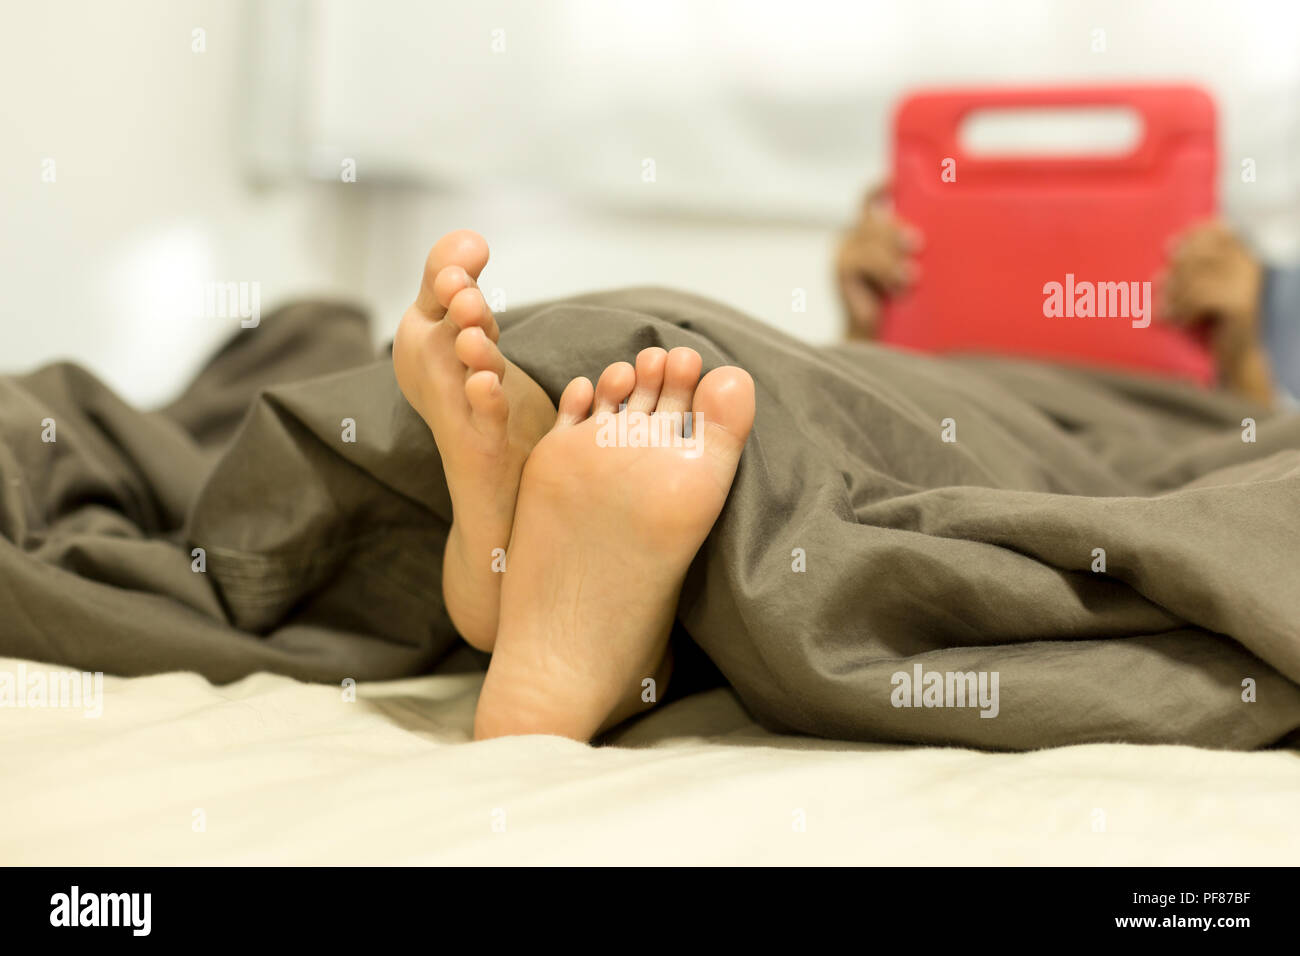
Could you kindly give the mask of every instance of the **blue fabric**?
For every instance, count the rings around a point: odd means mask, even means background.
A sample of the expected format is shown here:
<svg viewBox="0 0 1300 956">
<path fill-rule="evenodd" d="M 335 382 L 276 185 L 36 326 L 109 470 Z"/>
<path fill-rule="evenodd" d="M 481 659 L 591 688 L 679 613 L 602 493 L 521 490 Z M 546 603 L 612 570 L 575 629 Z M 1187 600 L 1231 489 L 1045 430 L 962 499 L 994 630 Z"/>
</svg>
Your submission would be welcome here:
<svg viewBox="0 0 1300 956">
<path fill-rule="evenodd" d="M 1272 363 L 1277 384 L 1288 393 L 1293 402 L 1300 394 L 1300 266 L 1288 268 L 1270 268 L 1266 271 L 1261 304 L 1261 321 L 1263 341 Z"/>
</svg>

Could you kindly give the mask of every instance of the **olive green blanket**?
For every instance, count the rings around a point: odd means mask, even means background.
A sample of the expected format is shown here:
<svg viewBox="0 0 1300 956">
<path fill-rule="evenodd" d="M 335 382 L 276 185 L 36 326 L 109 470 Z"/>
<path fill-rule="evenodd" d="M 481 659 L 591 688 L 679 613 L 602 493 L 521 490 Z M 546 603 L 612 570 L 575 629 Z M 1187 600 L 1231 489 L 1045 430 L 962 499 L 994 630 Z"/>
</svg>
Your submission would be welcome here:
<svg viewBox="0 0 1300 956">
<path fill-rule="evenodd" d="M 738 363 L 755 376 L 759 414 L 725 510 L 693 565 L 678 606 L 681 631 L 707 655 L 757 718 L 776 729 L 833 737 L 1024 749 L 1088 741 L 1174 742 L 1242 749 L 1295 741 L 1300 721 L 1300 419 L 1169 382 L 1005 360 L 933 358 L 868 346 L 810 347 L 715 303 L 667 290 L 625 290 L 510 311 L 501 347 L 555 398 L 567 381 L 652 345 L 696 347 L 710 366 Z M 64 364 L 0 380 L 0 654 L 127 676 L 184 668 L 223 682 L 263 669 L 315 681 L 384 679 L 434 670 L 459 641 L 443 609 L 438 571 L 451 508 L 430 432 L 399 395 L 388 357 L 375 357 L 363 315 L 342 306 L 302 302 L 266 316 L 256 329 L 241 330 L 176 403 L 155 413 L 133 409 L 82 369 Z"/>
</svg>

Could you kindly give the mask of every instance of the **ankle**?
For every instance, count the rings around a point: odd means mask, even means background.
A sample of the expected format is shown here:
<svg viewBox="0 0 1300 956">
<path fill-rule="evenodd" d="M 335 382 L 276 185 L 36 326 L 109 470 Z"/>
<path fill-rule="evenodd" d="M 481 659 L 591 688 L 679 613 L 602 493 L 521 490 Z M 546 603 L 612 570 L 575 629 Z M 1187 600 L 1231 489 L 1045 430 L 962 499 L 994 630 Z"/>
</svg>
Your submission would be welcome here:
<svg viewBox="0 0 1300 956">
<path fill-rule="evenodd" d="M 453 524 L 444 552 L 441 575 L 444 606 L 457 632 L 475 649 L 489 653 L 493 650 L 497 630 L 500 587 L 500 574 L 495 572 L 498 558 L 487 547 L 468 552 Z M 504 548 L 501 548 L 499 567 L 504 568 Z"/>
</svg>

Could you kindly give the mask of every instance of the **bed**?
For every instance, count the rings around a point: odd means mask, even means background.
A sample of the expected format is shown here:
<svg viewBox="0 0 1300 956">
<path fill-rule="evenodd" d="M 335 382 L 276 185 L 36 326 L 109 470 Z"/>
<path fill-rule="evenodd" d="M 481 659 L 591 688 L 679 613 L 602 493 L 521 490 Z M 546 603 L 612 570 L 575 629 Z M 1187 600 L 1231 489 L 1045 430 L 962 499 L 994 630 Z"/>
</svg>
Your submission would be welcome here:
<svg viewBox="0 0 1300 956">
<path fill-rule="evenodd" d="M 770 734 L 753 722 L 728 689 L 717 689 L 669 704 L 595 748 L 555 737 L 521 737 L 471 743 L 473 712 L 482 673 L 466 672 L 356 685 L 355 702 L 345 702 L 343 689 L 263 674 L 219 687 L 190 672 L 105 680 L 103 717 L 87 720 L 78 709 L 14 709 L 0 714 L 9 779 L 0 799 L 0 862 L 7 865 L 196 864 L 904 864 L 1291 864 L 1300 854 L 1300 758 L 1288 751 L 1228 752 L 1177 746 L 1088 745 L 1013 754 L 946 748 L 853 744 Z M 0 671 L 14 671 L 19 661 L 0 658 Z"/>
<path fill-rule="evenodd" d="M 451 510 L 430 434 L 397 392 L 388 358 L 373 359 L 363 315 L 304 302 L 264 316 L 257 338 L 234 340 L 163 415 L 133 409 L 83 371 L 67 364 L 0 381 L 0 432 L 12 454 L 0 467 L 0 677 L 24 663 L 107 674 L 103 716 L 87 720 L 78 709 L 0 708 L 9 785 L 0 799 L 0 861 L 11 863 L 1202 863 L 1284 863 L 1296 859 L 1300 674 L 1294 558 L 1300 416 L 1267 414 L 1235 398 L 1142 379 L 1012 362 L 937 360 L 869 346 L 816 351 L 712 302 L 661 290 L 629 290 L 516 310 L 502 335 L 547 390 L 651 342 L 697 346 L 712 365 L 734 357 L 760 384 L 760 416 L 725 510 L 689 572 L 678 605 L 679 636 L 704 655 L 727 685 L 671 700 L 693 674 L 680 657 L 669 700 L 593 748 L 553 737 L 469 743 L 482 661 L 470 661 L 443 608 L 439 570 Z M 995 709 L 959 699 L 910 706 L 894 692 L 898 676 L 999 677 Z M 36 442 L 30 426 L 57 418 L 58 442 Z M 961 418 L 960 442 L 947 445 L 939 427 L 949 413 Z M 1257 414 L 1258 441 L 1245 442 L 1239 421 Z M 339 421 L 357 421 L 356 443 L 340 438 Z"/>
</svg>

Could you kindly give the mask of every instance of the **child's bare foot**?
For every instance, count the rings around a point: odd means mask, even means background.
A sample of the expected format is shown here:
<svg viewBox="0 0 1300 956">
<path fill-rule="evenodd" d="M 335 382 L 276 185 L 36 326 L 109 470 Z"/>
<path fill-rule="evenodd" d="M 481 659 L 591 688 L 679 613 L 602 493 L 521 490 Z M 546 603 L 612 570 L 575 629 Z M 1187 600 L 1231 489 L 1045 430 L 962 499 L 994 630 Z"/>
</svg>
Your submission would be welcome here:
<svg viewBox="0 0 1300 956">
<path fill-rule="evenodd" d="M 499 334 L 495 320 L 475 281 L 489 258 L 486 242 L 473 231 L 460 230 L 441 237 L 429 254 L 417 299 L 401 319 L 392 347 L 396 378 L 405 397 L 431 428 L 441 456 L 453 509 L 453 521 L 446 547 L 442 574 L 444 599 L 450 616 L 461 635 L 476 648 L 491 651 L 495 639 L 501 579 L 499 560 L 494 570 L 494 553 L 504 556 L 510 537 L 521 470 L 530 450 L 555 422 L 555 408 L 539 385 L 501 354 L 496 344 Z"/>
<path fill-rule="evenodd" d="M 527 733 L 558 734 L 585 741 L 643 708 L 643 680 L 653 678 L 662 695 L 669 671 L 668 640 L 685 572 L 723 507 L 754 417 L 754 389 L 749 374 L 736 367 L 717 368 L 700 380 L 701 358 L 693 349 L 641 351 L 635 368 L 624 362 L 608 366 L 595 389 L 585 377 L 573 380 L 562 395 L 555 427 L 536 445 L 524 468 L 502 596 L 497 643 L 478 705 L 475 733 L 478 738 Z"/>
</svg>

